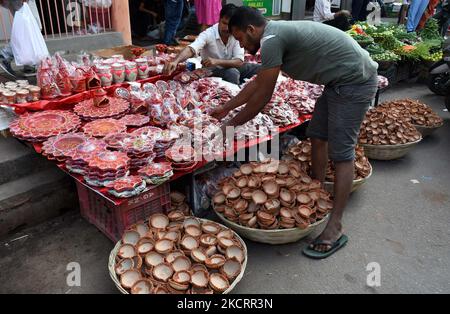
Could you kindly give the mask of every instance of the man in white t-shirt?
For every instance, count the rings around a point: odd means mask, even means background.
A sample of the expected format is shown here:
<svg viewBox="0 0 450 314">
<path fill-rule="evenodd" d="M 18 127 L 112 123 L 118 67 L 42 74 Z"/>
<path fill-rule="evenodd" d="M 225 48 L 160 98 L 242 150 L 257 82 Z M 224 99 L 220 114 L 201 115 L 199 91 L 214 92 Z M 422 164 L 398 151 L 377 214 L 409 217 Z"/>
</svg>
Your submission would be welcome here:
<svg viewBox="0 0 450 314">
<path fill-rule="evenodd" d="M 179 63 L 195 56 L 201 56 L 203 66 L 212 69 L 213 75 L 220 77 L 229 82 L 236 84 L 241 84 L 245 79 L 250 78 L 256 74 L 260 66 L 255 64 L 244 63 L 244 50 L 239 43 L 228 31 L 228 23 L 236 8 L 233 4 L 228 4 L 221 9 L 219 23 L 212 26 L 200 34 L 194 42 L 181 51 L 179 55 L 171 62 L 166 64 L 163 71 L 165 75 L 169 75 L 173 73 Z"/>
<path fill-rule="evenodd" d="M 317 22 L 323 22 L 327 21 L 332 20 L 341 15 L 345 15 L 350 16 L 350 12 L 343 10 L 335 13 L 331 12 L 331 6 L 332 0 L 316 0 L 315 2 L 315 6 L 314 11 L 313 20 Z"/>
</svg>

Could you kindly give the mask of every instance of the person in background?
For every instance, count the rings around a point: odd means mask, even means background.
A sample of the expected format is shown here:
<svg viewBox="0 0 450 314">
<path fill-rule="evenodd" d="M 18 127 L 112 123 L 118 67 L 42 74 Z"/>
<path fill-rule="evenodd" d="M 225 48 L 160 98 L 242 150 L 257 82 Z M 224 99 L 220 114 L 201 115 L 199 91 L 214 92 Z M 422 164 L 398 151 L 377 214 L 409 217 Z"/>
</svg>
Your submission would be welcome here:
<svg viewBox="0 0 450 314">
<path fill-rule="evenodd" d="M 202 66 L 213 69 L 213 76 L 218 76 L 229 82 L 236 84 L 243 83 L 244 79 L 249 78 L 255 75 L 259 69 L 259 65 L 255 64 L 244 63 L 244 49 L 240 47 L 239 43 L 234 37 L 230 35 L 228 28 L 228 23 L 236 8 L 234 4 L 228 4 L 221 9 L 219 23 L 214 25 L 201 33 L 195 41 L 184 49 L 172 62 L 166 64 L 164 68 L 164 74 L 169 75 L 173 73 L 179 63 L 197 55 L 201 55 L 202 59 Z"/>
<path fill-rule="evenodd" d="M 377 69 L 378 65 L 370 57 L 369 53 L 358 45 L 351 37 L 341 31 L 327 25 L 310 21 L 267 21 L 258 10 L 247 7 L 239 7 L 229 22 L 230 32 L 250 54 L 254 54 L 261 50 L 262 65 L 257 77 L 244 87 L 239 94 L 228 102 L 214 109 L 211 115 L 219 119 L 224 118 L 228 113 L 241 105 L 246 105 L 234 118 L 225 122 L 221 127 L 222 135 L 230 127 L 241 125 L 252 119 L 264 108 L 271 98 L 281 70 L 293 79 L 306 81 L 316 84 L 325 85 L 324 92 L 316 103 L 312 119 L 308 125 L 307 136 L 311 138 L 312 146 L 312 177 L 324 184 L 328 159 L 334 161 L 336 169 L 333 209 L 326 227 L 319 237 L 309 246 L 303 249 L 303 253 L 309 257 L 319 259 L 326 258 L 348 243 L 348 237 L 344 235 L 342 223 L 343 215 L 351 190 L 354 173 L 355 146 L 357 142 L 361 124 L 378 88 Z"/>
<path fill-rule="evenodd" d="M 351 26 L 349 19 L 351 16 L 350 12 L 343 10 L 335 13 L 331 12 L 331 0 L 316 0 L 315 3 L 314 13 L 313 20 L 317 22 L 322 22 L 328 25 L 335 27 L 344 31 L 350 30 Z"/>
<path fill-rule="evenodd" d="M 443 0 L 438 9 L 436 14 L 432 17 L 436 19 L 437 19 L 440 26 L 441 31 L 441 35 L 445 38 L 447 38 L 446 35 L 447 34 L 450 23 L 450 0 Z"/>
<path fill-rule="evenodd" d="M 175 36 L 181 21 L 183 12 L 184 2 L 183 0 L 165 0 L 165 31 L 163 43 L 167 45 L 178 45 L 178 42 L 175 38 Z"/>
<path fill-rule="evenodd" d="M 365 21 L 367 18 L 368 13 L 367 11 L 367 7 L 370 0 L 353 0 L 352 3 L 352 12 L 351 12 L 353 19 L 353 21 Z"/>
<path fill-rule="evenodd" d="M 137 36 L 140 40 L 147 39 L 147 34 L 151 26 L 154 26 L 160 23 L 164 17 L 164 5 L 162 0 L 132 0 L 130 4 L 133 13 L 132 18 L 132 25 L 133 31 Z"/>
<path fill-rule="evenodd" d="M 423 29 L 425 25 L 429 18 L 433 16 L 435 12 L 435 10 L 437 6 L 442 0 L 429 0 L 428 6 L 427 7 L 420 20 L 418 25 L 417 30 L 419 30 Z"/>
<path fill-rule="evenodd" d="M 343 10 L 340 11 L 335 13 L 331 12 L 331 0 L 316 0 L 315 3 L 314 11 L 313 20 L 317 22 L 322 22 L 329 21 L 335 19 L 341 15 L 351 16 L 350 12 Z"/>
<path fill-rule="evenodd" d="M 220 12 L 222 8 L 222 0 L 195 0 L 195 6 L 198 23 L 201 25 L 201 31 L 205 30 L 210 26 L 218 23 L 219 19 Z"/>
<path fill-rule="evenodd" d="M 405 25 L 406 23 L 406 18 L 408 10 L 409 2 L 409 0 L 404 0 L 402 1 L 402 5 L 401 7 L 398 15 L 398 19 L 397 23 L 400 25 Z"/>
<path fill-rule="evenodd" d="M 429 2 L 429 0 L 412 0 L 408 11 L 408 17 L 407 21 L 406 28 L 408 32 L 413 32 L 416 30 L 421 18 L 427 7 Z"/>
</svg>

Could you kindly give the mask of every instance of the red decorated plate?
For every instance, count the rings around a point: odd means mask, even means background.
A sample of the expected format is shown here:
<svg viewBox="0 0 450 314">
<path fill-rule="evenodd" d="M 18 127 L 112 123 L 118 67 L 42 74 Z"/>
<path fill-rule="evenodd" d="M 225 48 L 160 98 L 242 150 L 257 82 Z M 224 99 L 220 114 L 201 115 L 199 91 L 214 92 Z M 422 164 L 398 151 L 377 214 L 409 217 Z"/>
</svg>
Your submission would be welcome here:
<svg viewBox="0 0 450 314">
<path fill-rule="evenodd" d="M 143 179 L 139 176 L 127 176 L 129 177 L 125 177 L 118 179 L 111 183 L 105 186 L 113 190 L 120 193 L 126 191 L 132 191 L 134 190 L 143 184 Z"/>
<path fill-rule="evenodd" d="M 168 143 L 180 138 L 180 134 L 175 130 L 169 129 L 162 131 L 159 138 L 158 137 L 157 141 L 164 142 Z"/>
<path fill-rule="evenodd" d="M 196 156 L 195 151 L 191 146 L 185 145 L 182 145 L 178 146 L 174 146 L 167 150 L 166 149 L 165 156 L 170 160 L 168 161 L 178 162 L 176 163 L 185 162 L 189 162 L 194 160 Z"/>
<path fill-rule="evenodd" d="M 153 139 L 157 140 L 160 136 L 163 130 L 160 128 L 149 126 L 145 127 L 143 127 L 136 130 L 132 132 L 133 135 L 137 135 L 137 136 L 153 138 Z"/>
<path fill-rule="evenodd" d="M 78 115 L 84 119 L 91 120 L 96 119 L 107 118 L 121 115 L 128 112 L 130 108 L 129 102 L 123 99 L 111 97 L 106 97 L 109 101 L 109 105 L 104 107 L 98 107 L 94 105 L 93 98 L 79 103 L 74 107 L 74 112 Z"/>
<path fill-rule="evenodd" d="M 169 172 L 173 170 L 170 162 L 163 162 L 159 163 L 155 163 L 142 168 L 138 171 L 139 174 L 145 176 L 149 177 L 158 176 L 163 176 Z"/>
<path fill-rule="evenodd" d="M 86 177 L 87 177 L 92 180 L 104 180 L 102 181 L 109 180 L 113 180 L 124 176 L 129 172 L 125 169 L 122 169 L 116 172 L 104 172 L 103 174 L 95 173 L 97 172 L 88 171 Z"/>
<path fill-rule="evenodd" d="M 127 139 L 123 142 L 122 149 L 123 151 L 132 154 L 138 154 L 153 153 L 154 145 L 154 140 L 151 138 L 147 138 L 137 137 L 138 136 L 129 139 Z"/>
<path fill-rule="evenodd" d="M 121 169 L 128 169 L 130 160 L 126 153 L 118 152 L 113 152 L 107 151 L 91 156 L 88 161 L 89 168 L 93 169 L 97 169 L 101 171 L 118 171 Z"/>
<path fill-rule="evenodd" d="M 85 143 L 89 139 L 82 133 L 68 133 L 66 134 L 62 134 L 51 138 L 44 142 L 42 149 L 42 154 L 50 159 L 56 158 L 57 160 L 61 161 L 71 156 L 73 151 L 81 144 Z"/>
<path fill-rule="evenodd" d="M 198 162 L 194 162 L 186 164 L 182 167 L 174 167 L 174 171 L 181 172 L 189 172 L 191 171 L 197 166 Z M 181 166 L 180 164 L 179 166 Z"/>
<path fill-rule="evenodd" d="M 121 119 L 127 126 L 140 127 L 148 123 L 149 123 L 150 119 L 149 117 L 144 115 L 138 114 L 129 114 L 127 115 L 126 115 Z"/>
<path fill-rule="evenodd" d="M 103 141 L 98 139 L 90 138 L 83 143 L 77 146 L 73 151 L 69 151 L 67 155 L 69 157 L 74 161 L 81 161 L 82 163 L 93 154 L 97 154 L 100 152 L 106 151 L 106 143 Z"/>
<path fill-rule="evenodd" d="M 121 133 L 126 132 L 127 128 L 126 129 L 126 124 L 118 120 L 110 119 L 100 119 L 87 123 L 83 128 L 84 133 L 89 136 L 96 137 L 104 137 L 109 134 L 114 133 Z"/>
<path fill-rule="evenodd" d="M 23 139 L 33 141 L 37 141 L 44 140 L 50 137 L 74 131 L 78 129 L 81 123 L 79 117 L 69 111 L 57 110 L 49 110 L 46 111 L 28 114 L 24 114 L 10 124 L 10 130 L 13 136 Z"/>
<path fill-rule="evenodd" d="M 103 139 L 104 141 L 110 149 L 119 150 L 123 147 L 123 144 L 126 139 L 131 139 L 135 137 L 133 134 L 127 133 L 113 133 L 108 135 Z"/>
</svg>

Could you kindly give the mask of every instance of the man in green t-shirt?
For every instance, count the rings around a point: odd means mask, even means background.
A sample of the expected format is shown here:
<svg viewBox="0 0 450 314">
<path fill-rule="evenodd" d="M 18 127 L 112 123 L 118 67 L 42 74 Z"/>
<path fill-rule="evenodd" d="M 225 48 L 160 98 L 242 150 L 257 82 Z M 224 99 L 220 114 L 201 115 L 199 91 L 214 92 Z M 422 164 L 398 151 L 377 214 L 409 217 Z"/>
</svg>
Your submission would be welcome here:
<svg viewBox="0 0 450 314">
<path fill-rule="evenodd" d="M 377 64 L 372 61 L 368 53 L 363 49 L 349 36 L 340 30 L 321 23 L 306 21 L 267 21 L 257 10 L 247 7 L 239 7 L 230 20 L 229 25 L 230 31 L 245 49 L 254 55 L 261 48 L 262 67 L 255 80 L 249 83 L 236 97 L 217 109 L 212 114 L 217 118 L 223 118 L 231 110 L 245 104 L 245 108 L 236 116 L 222 126 L 222 132 L 228 126 L 242 125 L 258 114 L 271 99 L 280 71 L 294 79 L 307 81 L 317 84 L 325 85 L 325 90 L 317 102 L 312 120 L 308 127 L 307 134 L 312 140 L 312 177 L 324 183 L 328 158 L 335 162 L 336 172 L 334 190 L 334 207 L 327 226 L 321 235 L 309 246 L 304 249 L 303 253 L 312 258 L 326 258 L 345 245 L 348 239 L 343 233 L 341 220 L 351 189 L 354 172 L 355 147 L 361 123 L 376 93 L 377 87 Z"/>
</svg>

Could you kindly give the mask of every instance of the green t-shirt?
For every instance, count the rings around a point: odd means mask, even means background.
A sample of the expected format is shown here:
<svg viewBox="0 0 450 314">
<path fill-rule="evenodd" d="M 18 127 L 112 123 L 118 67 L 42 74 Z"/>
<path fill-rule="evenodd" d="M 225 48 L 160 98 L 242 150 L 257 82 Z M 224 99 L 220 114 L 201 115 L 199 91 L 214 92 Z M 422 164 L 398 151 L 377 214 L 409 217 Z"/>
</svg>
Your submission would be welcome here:
<svg viewBox="0 0 450 314">
<path fill-rule="evenodd" d="M 294 79 L 306 81 L 317 84 L 328 85 L 343 85 L 363 83 L 376 74 L 378 65 L 371 59 L 367 51 L 360 47 L 358 43 L 347 34 L 339 29 L 317 22 L 307 21 L 269 21 L 265 28 L 261 44 L 262 69 L 267 69 L 281 65 L 281 70 Z"/>
</svg>

